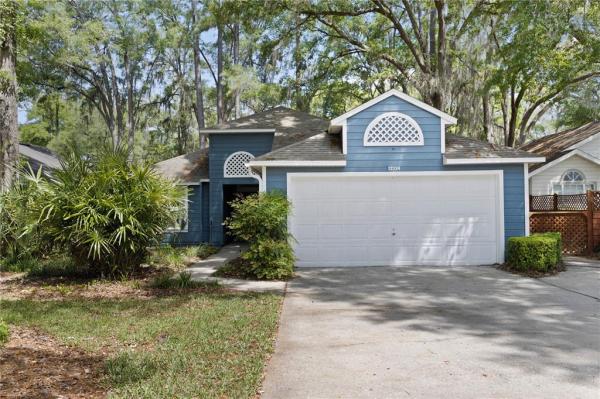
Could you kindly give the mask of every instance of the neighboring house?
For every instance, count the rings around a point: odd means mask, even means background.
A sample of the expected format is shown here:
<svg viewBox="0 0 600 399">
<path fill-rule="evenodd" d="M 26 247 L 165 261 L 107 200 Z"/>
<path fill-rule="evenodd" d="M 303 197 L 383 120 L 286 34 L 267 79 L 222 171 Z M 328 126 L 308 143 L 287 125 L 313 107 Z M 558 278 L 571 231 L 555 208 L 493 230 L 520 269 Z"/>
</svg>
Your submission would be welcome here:
<svg viewBox="0 0 600 399">
<path fill-rule="evenodd" d="M 186 231 L 170 234 L 171 239 L 182 244 L 206 241 L 219 245 L 225 241 L 223 221 L 229 211 L 227 202 L 238 193 L 278 190 L 286 194 L 293 208 L 289 221 L 298 266 L 434 265 L 471 265 L 503 262 L 506 238 L 528 234 L 526 164 L 545 161 L 542 157 L 520 150 L 497 146 L 471 139 L 445 134 L 445 127 L 457 123 L 455 118 L 396 90 L 392 90 L 328 122 L 316 117 L 280 107 L 203 131 L 209 135 L 210 146 L 207 151 L 185 155 L 159 163 L 156 167 L 167 176 L 176 178 L 191 188 Z"/>
<path fill-rule="evenodd" d="M 546 162 L 529 166 L 529 174 L 530 194 L 535 195 L 564 194 L 579 194 L 591 190 L 597 190 L 600 183 L 600 122 L 591 122 L 575 129 L 566 130 L 540 138 L 525 145 L 521 149 L 546 157 Z"/>
<path fill-rule="evenodd" d="M 36 174 L 41 167 L 43 175 L 49 175 L 52 171 L 61 167 L 60 162 L 56 155 L 52 151 L 47 148 L 35 145 L 20 143 L 19 146 L 19 154 L 22 160 L 31 167 L 31 170 Z M 29 172 L 29 168 L 26 165 L 25 170 Z"/>
</svg>

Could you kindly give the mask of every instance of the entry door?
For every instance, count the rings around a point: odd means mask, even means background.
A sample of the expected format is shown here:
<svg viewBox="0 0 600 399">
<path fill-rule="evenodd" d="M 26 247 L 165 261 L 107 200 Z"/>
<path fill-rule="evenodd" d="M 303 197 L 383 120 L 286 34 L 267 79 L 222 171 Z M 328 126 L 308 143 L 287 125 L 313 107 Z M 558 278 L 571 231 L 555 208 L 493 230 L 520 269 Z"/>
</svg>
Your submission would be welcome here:
<svg viewBox="0 0 600 399">
<path fill-rule="evenodd" d="M 473 265 L 502 262 L 504 249 L 502 171 L 471 172 L 339 173 L 300 173 L 288 175 L 288 192 L 293 208 L 289 221 L 290 230 L 295 239 L 294 247 L 298 266 Z"/>
</svg>

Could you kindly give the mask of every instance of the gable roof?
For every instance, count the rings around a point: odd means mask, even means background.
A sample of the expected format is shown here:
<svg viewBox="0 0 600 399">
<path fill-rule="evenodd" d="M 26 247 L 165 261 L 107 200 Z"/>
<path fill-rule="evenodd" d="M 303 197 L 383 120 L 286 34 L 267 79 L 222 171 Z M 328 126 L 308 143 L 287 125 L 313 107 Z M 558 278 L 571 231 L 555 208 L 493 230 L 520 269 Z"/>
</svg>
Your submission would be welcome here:
<svg viewBox="0 0 600 399">
<path fill-rule="evenodd" d="M 471 138 L 449 134 L 446 134 L 446 151 L 444 155 L 444 160 L 446 164 L 459 163 L 469 164 L 471 160 L 477 160 L 486 163 L 506 163 L 510 160 L 521 163 L 525 162 L 530 163 L 544 161 L 544 157 L 528 152 L 522 150 L 495 144 Z"/>
<path fill-rule="evenodd" d="M 355 108 L 335 118 L 331 121 L 331 125 L 337 126 L 341 126 L 347 119 L 360 112 L 392 96 L 397 97 L 439 117 L 447 124 L 457 124 L 457 119 L 452 116 L 437 109 L 423 102 L 395 89 L 392 89 Z"/>
<path fill-rule="evenodd" d="M 268 110 L 234 120 L 222 123 L 210 128 L 200 130 L 201 132 L 213 134 L 250 133 L 265 133 L 274 132 L 274 136 L 273 149 L 277 149 L 305 139 L 309 137 L 326 131 L 329 125 L 329 121 L 317 116 L 285 107 L 279 106 Z"/>
<path fill-rule="evenodd" d="M 19 143 L 19 155 L 24 158 L 34 172 L 38 171 L 40 167 L 45 172 L 61 168 L 60 162 L 57 156 L 52 151 L 47 148 L 31 144 Z"/>
<path fill-rule="evenodd" d="M 203 149 L 182 155 L 159 162 L 154 165 L 155 170 L 166 178 L 175 180 L 182 184 L 198 184 L 201 180 L 208 179 L 208 149 Z"/>
<path fill-rule="evenodd" d="M 551 162 L 561 157 L 570 151 L 574 150 L 580 144 L 600 133 L 600 121 L 588 123 L 577 128 L 565 130 L 560 132 L 545 136 L 531 142 L 521 147 L 522 150 L 532 152 L 546 157 L 546 163 Z M 530 172 L 543 166 L 543 164 L 539 164 L 530 166 Z"/>
</svg>

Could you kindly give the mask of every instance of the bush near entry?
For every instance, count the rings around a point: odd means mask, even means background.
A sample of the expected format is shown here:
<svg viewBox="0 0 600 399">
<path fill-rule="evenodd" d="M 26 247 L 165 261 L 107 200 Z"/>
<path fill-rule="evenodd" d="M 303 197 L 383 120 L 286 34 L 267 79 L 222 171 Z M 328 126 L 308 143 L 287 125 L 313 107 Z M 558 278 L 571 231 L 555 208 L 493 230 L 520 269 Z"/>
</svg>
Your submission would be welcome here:
<svg viewBox="0 0 600 399">
<path fill-rule="evenodd" d="M 262 193 L 235 200 L 231 203 L 233 215 L 224 222 L 234 237 L 249 243 L 249 250 L 242 255 L 243 265 L 252 276 L 262 279 L 283 279 L 291 277 L 293 273 L 294 256 L 293 251 L 289 242 L 290 238 L 287 228 L 287 219 L 290 211 L 291 205 L 285 196 L 280 193 Z"/>
<path fill-rule="evenodd" d="M 560 261 L 562 256 L 562 246 L 560 233 L 543 233 L 541 234 L 535 234 L 525 237 L 512 237 L 508 239 L 507 258 L 507 264 L 513 269 L 526 272 L 546 272 L 556 267 Z"/>
</svg>

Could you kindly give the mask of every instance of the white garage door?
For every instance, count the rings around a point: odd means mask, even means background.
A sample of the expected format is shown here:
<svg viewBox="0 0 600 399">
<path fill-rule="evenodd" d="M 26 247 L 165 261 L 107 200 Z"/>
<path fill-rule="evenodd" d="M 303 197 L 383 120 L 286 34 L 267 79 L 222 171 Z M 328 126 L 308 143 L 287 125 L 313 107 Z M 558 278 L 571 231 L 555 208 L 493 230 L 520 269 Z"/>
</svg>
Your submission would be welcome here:
<svg viewBox="0 0 600 399">
<path fill-rule="evenodd" d="M 288 173 L 288 195 L 293 207 L 289 222 L 290 230 L 296 241 L 294 245 L 298 266 L 370 266 L 393 265 L 475 265 L 502 262 L 504 249 L 502 171 L 478 171 L 474 172 L 410 172 L 388 173 Z"/>
</svg>

